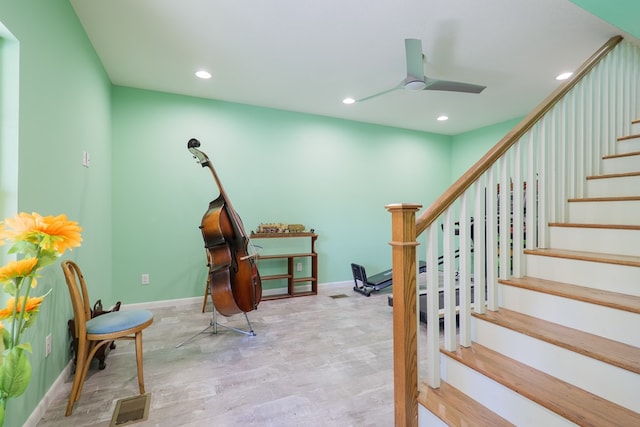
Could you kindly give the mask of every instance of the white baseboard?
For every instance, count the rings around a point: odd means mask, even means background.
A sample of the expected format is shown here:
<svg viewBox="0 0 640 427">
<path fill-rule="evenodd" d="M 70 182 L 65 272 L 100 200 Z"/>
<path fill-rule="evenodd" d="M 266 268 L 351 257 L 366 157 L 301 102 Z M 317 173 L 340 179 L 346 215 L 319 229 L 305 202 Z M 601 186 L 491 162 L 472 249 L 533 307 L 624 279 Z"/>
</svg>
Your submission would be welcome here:
<svg viewBox="0 0 640 427">
<path fill-rule="evenodd" d="M 47 392 L 40 401 L 34 410 L 24 424 L 23 427 L 35 427 L 39 422 L 46 412 L 53 400 L 60 387 L 64 387 L 65 380 L 70 376 L 73 365 L 73 360 L 70 360 L 69 362 L 56 379 Z"/>
<path fill-rule="evenodd" d="M 180 306 L 189 305 L 197 303 L 202 304 L 203 296 L 199 296 L 197 297 L 193 297 L 176 299 L 168 300 L 162 300 L 147 302 L 140 303 L 122 304 L 121 308 L 126 309 L 145 309 L 160 308 Z"/>
<path fill-rule="evenodd" d="M 188 305 L 197 303 L 201 304 L 203 298 L 202 296 L 168 300 L 162 300 L 149 302 L 125 304 L 122 304 L 121 308 L 126 309 L 148 309 L 170 307 Z M 330 289 L 353 285 L 353 280 L 346 281 L 323 283 L 318 285 L 319 290 L 324 289 Z M 278 289 L 263 290 L 263 296 L 268 296 L 281 294 L 283 292 Z"/>
<path fill-rule="evenodd" d="M 348 281 L 332 282 L 321 284 L 320 283 L 319 287 L 326 288 L 340 287 L 347 286 L 354 286 L 354 284 L 353 280 L 346 280 Z"/>
</svg>

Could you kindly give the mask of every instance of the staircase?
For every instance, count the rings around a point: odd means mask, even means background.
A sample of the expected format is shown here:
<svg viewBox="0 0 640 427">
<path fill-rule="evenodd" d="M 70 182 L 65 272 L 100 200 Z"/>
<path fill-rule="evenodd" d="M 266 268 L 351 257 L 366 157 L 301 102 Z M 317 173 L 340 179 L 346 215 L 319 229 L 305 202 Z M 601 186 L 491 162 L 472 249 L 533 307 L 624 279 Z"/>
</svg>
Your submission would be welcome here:
<svg viewBox="0 0 640 427">
<path fill-rule="evenodd" d="M 578 68 L 571 78 L 557 88 L 418 216 L 421 205 L 411 203 L 387 204 L 390 214 L 393 279 L 394 393 L 395 426 L 427 426 L 640 426 L 640 119 L 640 45 L 617 36 L 610 39 Z M 426 336 L 417 326 L 416 258 L 425 259 L 427 266 L 437 266 L 440 255 L 443 260 L 440 283 L 438 268 L 426 268 Z M 439 293 L 443 293 L 443 310 L 438 310 Z M 427 249 L 418 255 L 418 246 Z"/>
<path fill-rule="evenodd" d="M 631 134 L 618 138 L 616 154 L 602 157 L 601 175 L 587 177 L 585 197 L 568 200 L 567 222 L 550 222 L 547 248 L 524 250 L 525 277 L 498 279 L 498 310 L 471 314 L 471 346 L 458 346 L 452 352 L 440 347 L 441 379 L 439 389 L 421 384 L 418 400 L 420 425 L 487 426 L 513 425 L 522 426 L 640 426 L 640 120 L 634 120 Z"/>
</svg>

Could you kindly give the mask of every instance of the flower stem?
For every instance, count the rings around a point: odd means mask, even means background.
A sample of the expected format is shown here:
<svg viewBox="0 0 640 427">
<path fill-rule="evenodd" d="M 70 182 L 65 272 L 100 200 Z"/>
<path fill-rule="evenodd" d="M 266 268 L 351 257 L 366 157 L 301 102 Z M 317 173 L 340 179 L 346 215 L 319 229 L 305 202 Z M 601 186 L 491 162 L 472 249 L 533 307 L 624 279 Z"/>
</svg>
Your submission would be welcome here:
<svg viewBox="0 0 640 427">
<path fill-rule="evenodd" d="M 20 337 L 22 333 L 24 323 L 27 312 L 26 310 L 29 297 L 37 266 L 28 276 L 21 278 L 21 282 L 20 286 L 16 286 L 16 300 L 14 306 L 14 314 L 12 328 L 12 347 L 14 347 L 20 343 Z M 25 293 L 20 310 L 20 314 L 19 318 L 16 318 L 19 301 L 19 295 L 23 287 L 27 287 Z M 40 258 L 42 250 L 39 244 L 38 244 L 35 255 L 35 258 Z M 17 328 L 15 327 L 17 322 Z"/>
</svg>

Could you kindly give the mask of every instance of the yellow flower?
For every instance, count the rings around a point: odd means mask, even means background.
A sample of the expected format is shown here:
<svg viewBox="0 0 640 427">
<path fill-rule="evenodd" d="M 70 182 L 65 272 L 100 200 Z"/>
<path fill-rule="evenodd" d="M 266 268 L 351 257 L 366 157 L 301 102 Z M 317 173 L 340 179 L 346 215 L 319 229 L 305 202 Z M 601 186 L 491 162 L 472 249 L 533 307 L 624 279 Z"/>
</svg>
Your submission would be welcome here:
<svg viewBox="0 0 640 427">
<path fill-rule="evenodd" d="M 68 249 L 79 246 L 82 241 L 81 234 L 82 229 L 77 222 L 68 220 L 66 215 L 50 216 L 43 217 L 36 213 L 28 214 L 23 212 L 12 218 L 5 220 L 5 224 L 12 230 L 5 230 L 4 235 L 16 241 L 21 240 L 27 241 L 35 244 L 39 244 L 44 250 L 53 250 L 57 252 L 61 255 Z"/>
<path fill-rule="evenodd" d="M 23 308 L 24 300 L 24 296 L 19 297 L 17 307 L 15 303 L 15 297 L 8 298 L 5 308 L 0 310 L 0 320 L 6 319 L 12 316 L 15 308 L 17 313 L 21 313 Z M 27 300 L 27 304 L 25 310 L 25 314 L 27 315 L 39 308 L 41 304 L 45 297 L 29 297 Z"/>
<path fill-rule="evenodd" d="M 22 277 L 26 277 L 32 274 L 38 262 L 38 258 L 27 258 L 16 261 L 10 261 L 4 266 L 0 268 L 0 284 L 16 278 Z"/>
</svg>

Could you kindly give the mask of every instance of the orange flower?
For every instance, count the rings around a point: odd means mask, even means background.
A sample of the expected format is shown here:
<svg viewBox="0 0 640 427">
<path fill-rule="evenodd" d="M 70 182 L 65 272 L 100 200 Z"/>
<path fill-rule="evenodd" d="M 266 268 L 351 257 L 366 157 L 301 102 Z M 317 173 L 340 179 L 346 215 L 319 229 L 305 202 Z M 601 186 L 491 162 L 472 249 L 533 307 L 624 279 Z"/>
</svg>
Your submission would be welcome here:
<svg viewBox="0 0 640 427">
<path fill-rule="evenodd" d="M 5 230 L 4 234 L 6 238 L 17 240 L 24 240 L 29 233 L 35 228 L 36 217 L 41 217 L 35 213 L 31 215 L 21 212 L 13 218 L 6 218 L 4 223 L 13 230 Z"/>
<path fill-rule="evenodd" d="M 17 313 L 21 313 L 23 308 L 24 300 L 24 296 L 20 296 L 18 300 L 18 304 L 16 309 L 15 302 L 15 297 L 8 298 L 5 308 L 0 310 L 0 320 L 6 319 L 12 316 L 15 308 L 17 311 Z M 38 309 L 45 297 L 31 297 L 27 299 L 27 304 L 25 310 L 25 314 L 27 315 Z"/>
<path fill-rule="evenodd" d="M 81 235 L 82 228 L 74 221 L 67 220 L 66 215 L 50 216 L 43 217 L 36 213 L 29 214 L 22 212 L 13 218 L 5 220 L 6 225 L 13 229 L 10 231 L 5 231 L 5 235 L 15 240 L 24 240 L 35 244 L 39 244 L 44 250 L 54 250 L 61 255 L 68 249 L 79 246 L 82 240 Z"/>
<path fill-rule="evenodd" d="M 26 258 L 16 261 L 10 261 L 4 266 L 0 268 L 0 283 L 6 282 L 15 278 L 26 277 L 32 274 L 38 262 L 38 258 Z"/>
<path fill-rule="evenodd" d="M 67 249 L 72 250 L 72 248 L 80 246 L 82 239 L 80 233 L 82 229 L 77 222 L 68 220 L 65 214 L 54 217 L 52 216 L 48 216 L 43 219 L 47 222 L 47 229 L 43 232 L 51 237 L 53 249 L 60 254 L 63 254 Z M 51 247 L 45 247 L 45 249 L 51 249 Z"/>
</svg>

